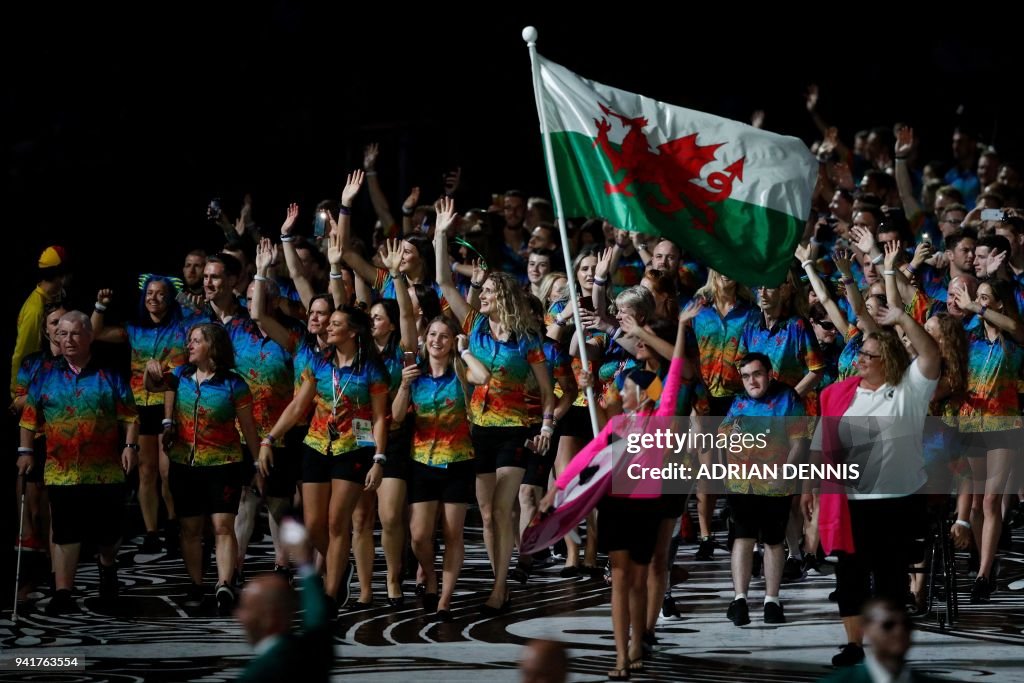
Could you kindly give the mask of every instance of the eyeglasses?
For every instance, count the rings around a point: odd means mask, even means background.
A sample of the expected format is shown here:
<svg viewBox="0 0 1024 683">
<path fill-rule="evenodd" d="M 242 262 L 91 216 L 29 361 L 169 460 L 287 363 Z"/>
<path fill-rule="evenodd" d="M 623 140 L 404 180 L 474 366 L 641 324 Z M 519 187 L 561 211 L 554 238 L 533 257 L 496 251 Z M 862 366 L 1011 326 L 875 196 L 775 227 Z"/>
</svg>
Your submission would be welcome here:
<svg viewBox="0 0 1024 683">
<path fill-rule="evenodd" d="M 882 357 L 881 354 L 873 354 L 862 350 L 857 353 L 857 357 L 860 359 L 868 358 L 869 359 L 877 359 Z"/>
</svg>

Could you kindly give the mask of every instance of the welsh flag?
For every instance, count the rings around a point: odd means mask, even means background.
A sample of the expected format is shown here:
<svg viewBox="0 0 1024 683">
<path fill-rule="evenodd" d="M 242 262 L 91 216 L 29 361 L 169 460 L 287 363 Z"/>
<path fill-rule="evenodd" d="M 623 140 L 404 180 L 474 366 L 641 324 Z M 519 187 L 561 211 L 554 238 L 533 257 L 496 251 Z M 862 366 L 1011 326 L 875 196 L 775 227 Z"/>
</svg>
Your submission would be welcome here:
<svg viewBox="0 0 1024 683">
<path fill-rule="evenodd" d="M 819 165 L 800 139 L 767 132 L 745 124 L 667 104 L 590 81 L 538 56 L 540 83 L 537 97 L 551 134 L 556 174 L 566 215 L 602 216 L 617 227 L 667 237 L 709 266 L 747 285 L 775 285 L 783 281 L 806 222 Z"/>
</svg>

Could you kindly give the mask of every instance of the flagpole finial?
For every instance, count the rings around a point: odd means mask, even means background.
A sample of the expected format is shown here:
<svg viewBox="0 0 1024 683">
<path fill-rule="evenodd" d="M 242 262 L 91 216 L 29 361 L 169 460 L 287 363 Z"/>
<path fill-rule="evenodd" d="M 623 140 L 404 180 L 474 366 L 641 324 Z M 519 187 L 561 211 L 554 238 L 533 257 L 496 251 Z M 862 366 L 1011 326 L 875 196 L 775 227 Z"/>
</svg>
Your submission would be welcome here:
<svg viewBox="0 0 1024 683">
<path fill-rule="evenodd" d="M 538 37 L 538 33 L 535 27 L 531 26 L 527 26 L 522 31 L 522 37 L 525 42 L 529 45 L 534 45 L 536 42 Z"/>
</svg>

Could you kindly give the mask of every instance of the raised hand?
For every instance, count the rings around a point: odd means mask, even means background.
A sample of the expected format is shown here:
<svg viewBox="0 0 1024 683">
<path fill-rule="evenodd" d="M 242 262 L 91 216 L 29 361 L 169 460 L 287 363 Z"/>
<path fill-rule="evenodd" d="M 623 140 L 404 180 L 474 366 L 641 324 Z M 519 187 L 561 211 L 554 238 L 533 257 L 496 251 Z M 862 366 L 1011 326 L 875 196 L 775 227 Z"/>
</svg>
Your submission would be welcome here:
<svg viewBox="0 0 1024 683">
<path fill-rule="evenodd" d="M 456 216 L 453 198 L 446 197 L 439 200 L 435 228 L 435 235 L 444 236 L 454 223 Z M 414 188 L 414 193 L 417 199 L 419 192 L 419 188 Z M 411 200 L 413 195 L 409 195 Z"/>
<path fill-rule="evenodd" d="M 888 327 L 895 325 L 898 320 L 904 312 L 900 307 L 879 306 L 875 317 L 878 324 Z"/>
<path fill-rule="evenodd" d="M 933 253 L 931 242 L 920 242 L 915 248 L 914 256 L 912 257 L 911 264 L 916 269 L 930 257 Z"/>
<path fill-rule="evenodd" d="M 286 210 L 286 218 L 281 227 L 281 235 L 289 235 L 293 229 L 299 213 L 299 208 L 297 203 L 291 203 Z"/>
<path fill-rule="evenodd" d="M 635 333 L 639 325 L 633 316 L 629 315 L 624 315 L 619 321 L 620 328 L 624 335 L 631 336 Z"/>
<path fill-rule="evenodd" d="M 912 150 L 914 143 L 914 139 L 913 128 L 907 127 L 903 127 L 898 130 L 894 151 L 895 158 L 908 157 Z"/>
<path fill-rule="evenodd" d="M 809 84 L 805 96 L 805 105 L 808 112 L 814 112 L 818 103 L 819 95 L 819 90 L 817 84 Z"/>
<path fill-rule="evenodd" d="M 851 189 L 855 188 L 855 184 L 852 173 L 848 164 L 841 162 L 830 165 L 833 173 L 832 179 L 836 186 L 842 188 Z"/>
<path fill-rule="evenodd" d="M 420 193 L 420 187 L 413 187 L 408 197 L 403 201 L 402 208 L 404 212 L 411 213 L 419 203 Z"/>
<path fill-rule="evenodd" d="M 833 261 L 838 269 L 844 277 L 852 277 L 852 267 L 851 269 L 852 254 L 849 250 L 837 248 L 833 250 Z"/>
<path fill-rule="evenodd" d="M 244 235 L 245 231 L 246 223 L 244 215 L 240 215 L 240 217 L 235 221 L 234 228 L 236 234 L 240 237 Z"/>
<path fill-rule="evenodd" d="M 262 274 L 268 270 L 273 263 L 276 249 L 268 238 L 262 238 L 257 245 L 255 264 L 258 272 Z"/>
<path fill-rule="evenodd" d="M 685 324 L 689 324 L 700 312 L 706 306 L 706 300 L 702 297 L 697 297 L 687 304 L 685 308 L 679 313 L 679 321 Z"/>
<path fill-rule="evenodd" d="M 875 245 L 875 237 L 868 229 L 858 226 L 854 226 L 851 230 L 851 235 L 854 240 L 854 245 L 857 249 L 865 254 L 869 254 Z"/>
<path fill-rule="evenodd" d="M 342 204 L 347 207 L 350 207 L 355 197 L 359 192 L 366 176 L 362 170 L 356 170 L 348 174 L 345 187 L 342 192 Z"/>
<path fill-rule="evenodd" d="M 805 245 L 803 244 L 797 244 L 793 255 L 802 263 L 809 260 L 812 260 L 812 248 L 810 244 Z"/>
<path fill-rule="evenodd" d="M 986 262 L 986 270 L 988 275 L 991 276 L 995 274 L 1003 264 L 1005 261 L 1008 253 L 1004 251 L 992 251 L 989 256 Z"/>
<path fill-rule="evenodd" d="M 883 264 L 885 270 L 893 270 L 895 267 L 896 261 L 899 256 L 901 248 L 901 244 L 899 240 L 888 241 L 884 246 L 884 257 Z"/>
<path fill-rule="evenodd" d="M 459 334 L 457 337 L 457 352 L 461 355 L 465 351 L 469 349 L 469 340 L 467 335 L 463 334 Z"/>
<path fill-rule="evenodd" d="M 368 172 L 375 170 L 375 166 L 379 151 L 379 147 L 378 143 L 371 143 L 364 148 L 363 169 Z"/>
<path fill-rule="evenodd" d="M 597 263 L 595 266 L 594 277 L 595 279 L 606 280 L 608 275 L 613 254 L 613 249 L 609 248 L 603 250 L 599 253 Z"/>
<path fill-rule="evenodd" d="M 409 388 L 415 379 L 421 375 L 421 372 L 418 366 L 414 364 L 403 368 L 401 376 L 401 385 L 406 388 Z"/>
<path fill-rule="evenodd" d="M 113 295 L 113 291 L 110 289 L 102 289 L 98 291 L 97 296 L 96 302 L 103 306 L 108 306 L 112 299 Z"/>
<path fill-rule="evenodd" d="M 382 255 L 382 260 L 384 267 L 388 269 L 392 276 L 397 276 L 402 257 L 402 248 L 401 241 L 396 239 L 387 239 L 385 242 L 385 249 Z"/>
<path fill-rule="evenodd" d="M 473 272 L 471 276 L 471 282 L 476 285 L 482 285 L 487 275 L 488 270 L 481 266 L 481 259 L 477 259 L 473 261 Z"/>
<path fill-rule="evenodd" d="M 967 311 L 973 311 L 973 301 L 970 296 L 966 286 L 960 281 L 949 293 L 953 295 L 955 304 L 962 310 Z"/>
<path fill-rule="evenodd" d="M 344 249 L 342 245 L 340 232 L 332 230 L 328 237 L 328 248 L 327 253 L 328 261 L 331 266 L 340 266 L 343 260 Z"/>
</svg>

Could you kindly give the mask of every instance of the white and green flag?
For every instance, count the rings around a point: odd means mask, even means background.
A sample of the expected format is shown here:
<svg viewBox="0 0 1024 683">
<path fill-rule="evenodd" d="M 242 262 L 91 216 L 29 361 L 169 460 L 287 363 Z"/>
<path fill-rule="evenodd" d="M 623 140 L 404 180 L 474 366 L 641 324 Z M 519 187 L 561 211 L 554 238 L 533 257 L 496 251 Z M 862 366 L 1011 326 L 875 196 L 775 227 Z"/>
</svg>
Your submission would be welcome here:
<svg viewBox="0 0 1024 683">
<path fill-rule="evenodd" d="M 668 237 L 707 265 L 743 283 L 775 285 L 783 281 L 807 219 L 819 164 L 801 140 L 768 132 L 741 123 L 671 105 L 590 81 L 537 55 L 540 76 L 537 97 L 551 135 L 554 164 L 565 215 L 600 216 L 621 228 Z"/>
</svg>

